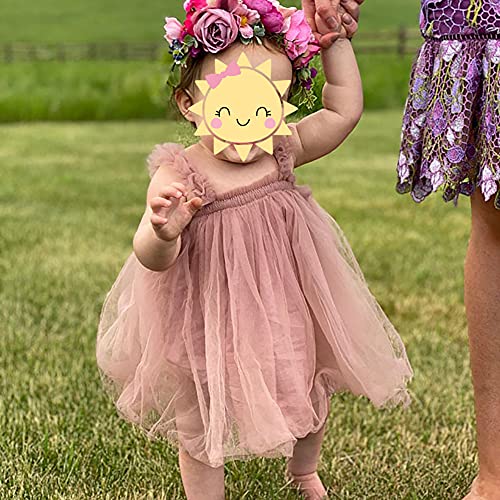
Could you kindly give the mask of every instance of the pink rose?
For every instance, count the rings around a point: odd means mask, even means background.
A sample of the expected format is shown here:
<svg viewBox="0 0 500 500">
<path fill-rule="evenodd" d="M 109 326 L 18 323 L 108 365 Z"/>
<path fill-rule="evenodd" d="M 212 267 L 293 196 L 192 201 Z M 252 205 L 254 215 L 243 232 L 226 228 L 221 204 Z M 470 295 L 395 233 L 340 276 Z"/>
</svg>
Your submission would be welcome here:
<svg viewBox="0 0 500 500">
<path fill-rule="evenodd" d="M 285 33 L 289 30 L 291 22 L 291 17 L 297 10 L 297 8 L 293 7 L 288 8 L 281 5 L 278 0 L 270 0 L 273 5 L 277 8 L 284 18 L 284 25 L 281 31 L 281 33 Z"/>
<path fill-rule="evenodd" d="M 295 69 L 306 67 L 310 62 L 320 51 L 320 47 L 318 43 L 312 35 L 311 37 L 311 41 L 305 54 L 304 54 L 294 61 L 293 65 Z"/>
<path fill-rule="evenodd" d="M 273 3 L 269 0 L 243 0 L 243 3 L 249 8 L 258 12 L 261 17 L 262 24 L 269 33 L 279 33 L 282 31 L 284 23 L 284 17 Z"/>
<path fill-rule="evenodd" d="M 215 54 L 225 49 L 236 40 L 239 31 L 237 23 L 233 14 L 224 10 L 218 9 L 206 9 L 194 18 L 194 33 L 196 38 L 202 45 L 206 51 Z"/>
<path fill-rule="evenodd" d="M 187 14 L 186 19 L 184 23 L 184 28 L 185 32 L 193 36 L 194 36 L 194 24 L 193 19 L 199 12 L 207 7 L 207 0 L 186 0 L 184 3 L 184 8 Z"/>
<path fill-rule="evenodd" d="M 294 61 L 299 57 L 307 53 L 310 45 L 314 38 L 312 34 L 312 31 L 307 21 L 303 10 L 298 10 L 292 14 L 290 22 L 290 27 L 285 36 L 285 40 L 286 52 L 290 59 Z"/>
<path fill-rule="evenodd" d="M 188 14 L 202 9 L 206 7 L 207 7 L 207 0 L 186 0 L 184 3 L 184 9 Z"/>
<path fill-rule="evenodd" d="M 171 45 L 174 40 L 177 40 L 181 38 L 183 27 L 181 23 L 175 18 L 171 17 L 166 17 L 165 20 L 166 23 L 164 27 L 166 33 L 164 37 Z"/>
<path fill-rule="evenodd" d="M 260 19 L 260 14 L 256 11 L 248 8 L 243 2 L 243 0 L 228 0 L 228 10 L 233 13 L 236 17 L 239 25 L 239 30 L 241 35 L 245 38 L 249 39 L 253 37 L 254 33 L 253 25 L 257 23 Z"/>
</svg>

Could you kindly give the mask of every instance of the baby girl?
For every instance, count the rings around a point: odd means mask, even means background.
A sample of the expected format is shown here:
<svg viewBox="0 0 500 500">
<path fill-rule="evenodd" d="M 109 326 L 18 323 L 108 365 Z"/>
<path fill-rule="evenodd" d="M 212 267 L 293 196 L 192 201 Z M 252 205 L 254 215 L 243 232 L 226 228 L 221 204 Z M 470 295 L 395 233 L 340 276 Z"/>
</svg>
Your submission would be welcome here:
<svg viewBox="0 0 500 500">
<path fill-rule="evenodd" d="M 257 457 L 287 457 L 287 476 L 308 500 L 324 498 L 327 492 L 316 471 L 332 396 L 344 390 L 369 399 L 376 407 L 409 402 L 406 384 L 413 375 L 402 341 L 368 288 L 351 249 L 333 218 L 316 202 L 308 186 L 296 184 L 294 170 L 325 156 L 337 148 L 355 127 L 363 110 L 361 81 L 350 40 L 358 24 L 347 14 L 335 34 L 309 4 L 306 11 L 283 7 L 275 0 L 191 0 L 185 2 L 186 20 L 167 18 L 166 35 L 179 79 L 173 94 L 181 114 L 193 124 L 200 141 L 189 147 L 171 143 L 157 145 L 148 160 L 150 178 L 145 213 L 135 235 L 132 252 L 106 298 L 100 320 L 97 344 L 97 365 L 121 416 L 145 431 L 150 438 L 162 437 L 178 447 L 182 481 L 188 499 L 224 499 L 224 465 L 227 460 Z M 311 64 L 320 47 L 326 82 L 323 89 L 323 109 L 295 123 L 287 124 L 282 120 L 296 108 L 286 101 L 295 96 L 299 105 L 313 105 L 313 81 L 317 73 Z"/>
</svg>

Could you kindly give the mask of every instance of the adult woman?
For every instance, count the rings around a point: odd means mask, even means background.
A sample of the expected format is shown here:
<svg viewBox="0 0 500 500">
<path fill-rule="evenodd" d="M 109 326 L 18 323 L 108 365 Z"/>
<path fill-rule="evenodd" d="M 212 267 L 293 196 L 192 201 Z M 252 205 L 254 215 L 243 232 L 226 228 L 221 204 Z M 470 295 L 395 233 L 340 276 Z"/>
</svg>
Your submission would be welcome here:
<svg viewBox="0 0 500 500">
<path fill-rule="evenodd" d="M 404 119 L 401 152 L 399 157 L 397 190 L 401 193 L 409 192 L 416 202 L 421 202 L 433 192 L 442 191 L 444 200 L 457 202 L 460 197 L 470 196 L 472 205 L 472 229 L 465 267 L 465 299 L 469 329 L 470 351 L 475 393 L 480 472 L 467 499 L 500 499 L 500 188 L 500 118 L 498 105 L 500 100 L 500 0 L 422 0 L 421 29 L 426 40 L 414 64 Z"/>
<path fill-rule="evenodd" d="M 457 202 L 461 196 L 469 196 L 472 204 L 472 228 L 465 268 L 465 300 L 468 320 L 471 363 L 475 394 L 480 471 L 466 500 L 500 500 L 500 110 L 500 0 L 422 0 L 421 29 L 425 40 L 413 68 L 404 119 L 401 151 L 398 164 L 398 193 L 410 193 L 416 202 L 421 202 L 433 192 L 442 191 L 444 200 Z M 334 29 L 339 0 L 303 0 L 305 10 L 317 14 Z M 322 37 L 322 45 L 331 42 L 327 37 Z M 351 5 L 350 11 L 357 20 L 357 13 Z"/>
</svg>

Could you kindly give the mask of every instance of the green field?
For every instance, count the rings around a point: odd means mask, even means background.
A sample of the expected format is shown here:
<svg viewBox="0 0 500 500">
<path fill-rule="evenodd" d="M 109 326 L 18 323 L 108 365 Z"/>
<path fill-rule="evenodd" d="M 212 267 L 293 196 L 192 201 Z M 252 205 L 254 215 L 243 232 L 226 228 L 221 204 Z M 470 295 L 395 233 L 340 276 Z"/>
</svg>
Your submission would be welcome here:
<svg viewBox="0 0 500 500">
<path fill-rule="evenodd" d="M 160 63 L 138 62 L 70 62 L 62 64 L 58 62 L 41 62 L 37 63 L 20 63 L 4 66 L 0 86 L 0 122 L 52 120 L 99 120 L 148 119 L 165 117 L 169 106 L 169 91 L 165 85 L 165 69 Z M 359 56 L 359 62 L 364 82 L 366 109 L 380 109 L 401 107 L 407 94 L 408 80 L 412 57 L 400 58 L 393 56 Z M 317 91 L 321 93 L 322 79 L 318 76 Z M 321 99 L 317 104 L 321 107 Z"/>
<path fill-rule="evenodd" d="M 0 126 L 0 172 L 0 214 L 3 226 L 0 241 L 0 391 L 0 459 L 0 499 L 183 499 L 174 448 L 159 442 L 152 443 L 120 419 L 101 388 L 94 356 L 96 329 L 101 304 L 131 248 L 133 234 L 143 212 L 147 182 L 144 160 L 156 142 L 181 140 L 187 129 L 162 121 L 66 124 L 17 124 Z M 403 337 L 416 374 L 411 387 L 414 402 L 408 411 L 377 412 L 365 401 L 346 395 L 332 398 L 332 410 L 319 471 L 333 498 L 385 500 L 457 499 L 464 494 L 476 470 L 474 421 L 462 289 L 462 273 L 470 216 L 466 199 L 456 209 L 435 197 L 418 206 L 393 191 L 400 125 L 400 112 L 367 112 L 358 130 L 339 151 L 327 158 L 297 170 L 298 180 L 312 186 L 316 199 L 339 221 L 352 245 L 373 291 Z M 259 459 L 249 462 L 231 462 L 226 467 L 228 499 L 290 500 L 299 497 L 285 486 L 284 461 Z"/>
<path fill-rule="evenodd" d="M 145 4 L 140 2 L 109 0 L 89 0 L 85 2 L 67 2 L 60 0 L 46 0 L 42 2 L 21 2 L 14 0 L 2 0 L 0 7 L 0 19 L 2 19 L 2 30 L 0 30 L 0 42 L 18 41 L 43 42 L 134 41 L 162 41 L 164 19 L 167 15 L 181 17 L 183 0 L 151 0 Z M 415 26 L 417 22 L 419 0 L 404 0 L 404 8 L 401 0 L 367 0 L 363 6 L 363 29 L 373 31 L 402 25 Z M 300 2 L 283 0 L 282 4 L 299 6 Z"/>
<path fill-rule="evenodd" d="M 1 42 L 23 41 L 28 42 L 59 42 L 154 41 L 168 49 L 163 39 L 164 15 L 181 15 L 182 2 L 149 1 L 146 9 L 140 4 L 129 2 L 62 2 L 58 0 L 48 0 L 41 5 L 5 0 L 0 4 L 2 27 L 0 31 L 0 122 L 60 120 L 95 120 L 152 119 L 166 116 L 168 92 L 165 88 L 166 68 L 159 62 L 88 62 L 16 62 L 9 64 L 2 63 Z M 373 56 L 360 53 L 359 60 L 364 82 L 366 109 L 400 108 L 404 104 L 412 56 L 399 58 L 393 50 L 392 54 Z M 399 0 L 367 0 L 363 6 L 359 39 L 362 44 L 363 34 L 387 29 L 395 31 L 399 25 L 417 26 L 418 0 L 405 0 L 405 8 L 401 8 Z M 317 86 L 317 95 L 321 94 L 320 80 Z M 394 39 L 386 42 L 389 46 L 395 44 Z"/>
</svg>

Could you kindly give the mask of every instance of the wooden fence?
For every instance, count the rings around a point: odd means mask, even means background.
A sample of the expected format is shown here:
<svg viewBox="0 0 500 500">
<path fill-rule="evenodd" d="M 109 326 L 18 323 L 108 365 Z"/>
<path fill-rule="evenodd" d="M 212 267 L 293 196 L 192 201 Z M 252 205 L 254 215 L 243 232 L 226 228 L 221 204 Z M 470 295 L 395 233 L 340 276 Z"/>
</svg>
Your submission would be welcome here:
<svg viewBox="0 0 500 500">
<path fill-rule="evenodd" d="M 34 43 L 15 42 L 0 44 L 0 61 L 7 63 L 22 61 L 90 61 L 94 60 L 115 61 L 148 61 L 157 60 L 166 48 L 166 44 L 139 42 L 78 43 Z M 396 31 L 383 31 L 375 33 L 361 32 L 356 38 L 354 43 L 357 53 L 371 53 L 394 54 L 402 57 L 409 54 L 414 54 L 421 42 L 420 33 L 416 30 L 402 28 Z"/>
</svg>

